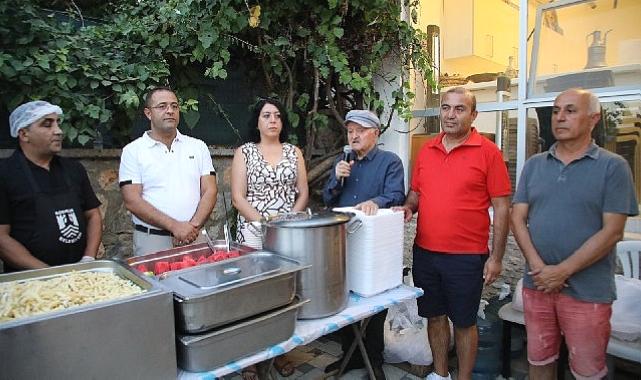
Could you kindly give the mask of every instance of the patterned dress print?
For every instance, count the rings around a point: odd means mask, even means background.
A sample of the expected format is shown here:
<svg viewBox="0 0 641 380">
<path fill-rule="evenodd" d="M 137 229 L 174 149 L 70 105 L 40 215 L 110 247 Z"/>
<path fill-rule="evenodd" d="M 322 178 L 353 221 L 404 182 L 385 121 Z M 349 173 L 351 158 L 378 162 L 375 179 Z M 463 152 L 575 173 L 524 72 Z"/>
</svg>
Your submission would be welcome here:
<svg viewBox="0 0 641 380">
<path fill-rule="evenodd" d="M 292 145 L 284 142 L 282 146 L 283 154 L 279 163 L 274 167 L 266 161 L 255 143 L 246 143 L 241 148 L 245 160 L 247 175 L 247 192 L 246 197 L 249 203 L 264 217 L 292 211 L 297 193 L 296 183 L 297 179 L 297 161 L 296 148 Z M 237 226 L 237 241 L 259 248 L 260 239 L 247 229 L 247 223 L 244 217 L 239 214 Z"/>
</svg>

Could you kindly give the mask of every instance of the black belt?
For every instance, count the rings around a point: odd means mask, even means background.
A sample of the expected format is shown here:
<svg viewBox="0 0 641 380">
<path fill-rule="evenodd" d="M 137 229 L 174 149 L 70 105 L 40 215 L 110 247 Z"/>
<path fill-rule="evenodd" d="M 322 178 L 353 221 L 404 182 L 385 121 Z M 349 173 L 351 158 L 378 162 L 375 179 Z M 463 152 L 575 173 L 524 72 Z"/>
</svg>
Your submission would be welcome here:
<svg viewBox="0 0 641 380">
<path fill-rule="evenodd" d="M 135 230 L 146 233 L 154 235 L 166 236 L 170 236 L 171 234 L 169 231 L 150 228 L 148 228 L 142 225 L 139 225 L 135 224 L 134 227 Z"/>
</svg>

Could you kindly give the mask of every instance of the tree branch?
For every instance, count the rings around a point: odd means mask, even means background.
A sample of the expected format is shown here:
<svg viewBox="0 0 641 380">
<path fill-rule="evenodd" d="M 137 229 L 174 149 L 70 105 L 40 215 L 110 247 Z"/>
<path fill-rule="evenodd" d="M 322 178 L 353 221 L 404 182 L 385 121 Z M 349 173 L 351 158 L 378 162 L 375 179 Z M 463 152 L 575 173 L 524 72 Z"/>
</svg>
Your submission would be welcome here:
<svg viewBox="0 0 641 380">
<path fill-rule="evenodd" d="M 78 15 L 80 19 L 81 25 L 84 29 L 85 25 L 84 18 L 80 9 L 73 0 L 68 0 L 68 3 L 74 8 Z"/>
<path fill-rule="evenodd" d="M 344 119 L 338 111 L 337 111 L 332 92 L 331 78 L 331 74 L 330 74 L 326 83 L 325 90 L 326 88 L 326 97 L 329 108 L 331 110 L 332 114 L 337 121 L 342 125 L 344 124 Z"/>
<path fill-rule="evenodd" d="M 307 119 L 306 144 L 308 149 L 305 150 L 305 160 L 307 164 L 310 162 L 314 145 L 315 139 L 315 115 L 317 114 L 318 110 L 319 89 L 320 75 L 317 67 L 314 66 L 314 83 L 313 98 L 312 109 L 308 112 Z"/>
</svg>

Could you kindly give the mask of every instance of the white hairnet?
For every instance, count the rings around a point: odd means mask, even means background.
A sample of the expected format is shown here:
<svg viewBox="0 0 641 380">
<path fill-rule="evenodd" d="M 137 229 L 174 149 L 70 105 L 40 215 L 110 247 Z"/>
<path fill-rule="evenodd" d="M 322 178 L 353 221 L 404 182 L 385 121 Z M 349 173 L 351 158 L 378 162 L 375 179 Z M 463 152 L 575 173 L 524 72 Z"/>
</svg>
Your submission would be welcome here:
<svg viewBox="0 0 641 380">
<path fill-rule="evenodd" d="M 63 114 L 62 109 L 58 106 L 45 101 L 32 101 L 21 105 L 14 110 L 10 115 L 9 119 L 10 125 L 10 133 L 13 138 L 17 137 L 20 129 L 30 126 L 32 123 L 49 114 L 54 113 L 61 115 Z"/>
</svg>

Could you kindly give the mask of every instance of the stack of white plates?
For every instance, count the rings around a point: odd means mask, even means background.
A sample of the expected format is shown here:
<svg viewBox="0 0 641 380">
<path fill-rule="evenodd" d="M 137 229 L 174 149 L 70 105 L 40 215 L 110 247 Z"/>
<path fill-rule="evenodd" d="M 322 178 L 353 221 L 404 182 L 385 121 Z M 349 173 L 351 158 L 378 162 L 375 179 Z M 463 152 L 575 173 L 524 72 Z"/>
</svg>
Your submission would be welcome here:
<svg viewBox="0 0 641 380">
<path fill-rule="evenodd" d="M 347 283 L 348 289 L 360 295 L 367 297 L 377 294 L 400 285 L 402 281 L 404 227 L 403 212 L 395 212 L 389 209 L 379 209 L 376 215 L 368 216 L 362 212 L 353 208 L 335 208 L 334 211 L 354 213 L 363 225 L 354 232 L 347 234 L 346 264 L 347 268 Z M 353 220 L 348 226 L 352 226 Z"/>
</svg>

